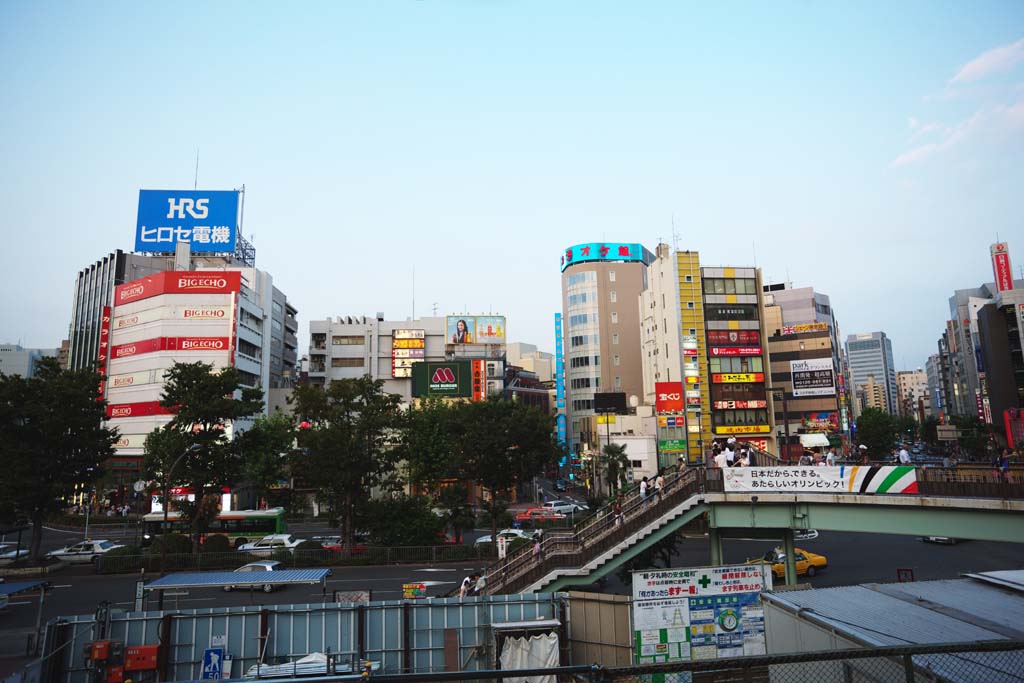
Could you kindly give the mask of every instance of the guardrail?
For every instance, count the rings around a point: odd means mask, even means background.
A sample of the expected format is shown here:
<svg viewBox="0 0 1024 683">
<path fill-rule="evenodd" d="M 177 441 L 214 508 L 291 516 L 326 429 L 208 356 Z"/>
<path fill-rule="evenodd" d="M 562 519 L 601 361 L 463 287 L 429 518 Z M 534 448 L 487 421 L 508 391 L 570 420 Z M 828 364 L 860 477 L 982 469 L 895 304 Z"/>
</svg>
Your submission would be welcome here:
<svg viewBox="0 0 1024 683">
<path fill-rule="evenodd" d="M 187 571 L 232 570 L 250 562 L 261 560 L 276 560 L 286 567 L 335 567 L 396 564 L 435 564 L 440 563 L 491 560 L 496 555 L 493 545 L 456 545 L 405 547 L 358 547 L 349 555 L 330 550 L 279 550 L 272 553 L 229 552 L 223 553 L 168 553 L 164 571 Z M 107 574 L 145 571 L 150 572 L 161 572 L 161 557 L 159 553 L 150 554 L 99 556 L 95 563 L 97 573 Z"/>
</svg>

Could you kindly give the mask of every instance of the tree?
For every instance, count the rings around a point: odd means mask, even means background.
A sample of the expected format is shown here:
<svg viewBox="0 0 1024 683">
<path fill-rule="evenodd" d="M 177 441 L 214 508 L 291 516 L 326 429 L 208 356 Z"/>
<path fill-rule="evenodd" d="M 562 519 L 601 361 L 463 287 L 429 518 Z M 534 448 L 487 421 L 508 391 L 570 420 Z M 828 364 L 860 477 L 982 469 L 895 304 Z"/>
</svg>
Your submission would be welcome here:
<svg viewBox="0 0 1024 683">
<path fill-rule="evenodd" d="M 900 441 L 907 441 L 912 440 L 918 435 L 919 427 L 917 420 L 911 416 L 900 416 L 895 419 L 895 425 Z"/>
<path fill-rule="evenodd" d="M 241 460 L 241 481 L 252 489 L 258 498 L 266 498 L 271 487 L 278 483 L 283 476 L 289 454 L 292 452 L 296 434 L 293 419 L 289 416 L 282 413 L 276 413 L 270 416 L 261 416 L 256 419 L 250 429 L 237 435 L 235 439 L 235 444 Z"/>
<path fill-rule="evenodd" d="M 164 390 L 160 404 L 175 415 L 168 424 L 151 432 L 145 443 L 144 475 L 162 482 L 167 475 L 170 486 L 186 486 L 192 489 L 195 500 L 190 502 L 184 499 L 177 501 L 174 505 L 187 523 L 195 551 L 199 552 L 199 540 L 208 523 L 216 516 L 220 489 L 232 483 L 240 475 L 241 467 L 237 447 L 227 436 L 231 424 L 262 411 L 262 390 L 241 387 L 241 373 L 236 368 L 223 368 L 216 372 L 210 363 L 176 363 L 166 372 Z"/>
<path fill-rule="evenodd" d="M 895 420 L 890 414 L 878 408 L 866 408 L 857 419 L 857 437 L 860 443 L 868 447 L 868 452 L 874 460 L 883 460 L 887 459 L 896 439 L 897 427 Z"/>
<path fill-rule="evenodd" d="M 396 490 L 400 483 L 396 467 L 400 453 L 393 446 L 401 421 L 400 398 L 383 392 L 383 381 L 366 377 L 336 381 L 325 388 L 311 385 L 296 387 L 293 397 L 294 412 L 299 419 L 310 423 L 308 428 L 299 430 L 298 439 L 299 450 L 292 457 L 292 471 L 316 489 L 318 498 L 333 514 L 341 518 L 343 538 L 348 549 L 352 545 L 356 515 L 366 510 L 373 489 Z"/>
<path fill-rule="evenodd" d="M 361 512 L 361 527 L 367 530 L 373 543 L 382 546 L 436 546 L 445 522 L 432 511 L 431 501 L 428 497 L 398 495 L 384 497 L 370 501 Z"/>
<path fill-rule="evenodd" d="M 630 464 L 626 451 L 626 445 L 610 443 L 603 447 L 602 458 L 602 464 L 606 473 L 605 478 L 609 485 L 610 493 L 614 495 L 616 491 L 626 486 L 627 482 L 627 474 Z"/>
<path fill-rule="evenodd" d="M 435 503 L 444 513 L 443 521 L 446 527 L 451 527 L 456 543 L 462 544 L 463 530 L 472 529 L 475 523 L 475 519 L 471 506 L 467 503 L 469 490 L 465 485 L 460 483 L 454 483 L 440 487 L 435 496 Z"/>
<path fill-rule="evenodd" d="M 4 483 L 0 488 L 0 511 L 11 521 L 15 518 L 28 518 L 32 523 L 31 558 L 39 560 L 44 518 L 63 507 L 78 485 L 91 482 L 100 474 L 102 463 L 114 453 L 113 444 L 118 438 L 118 430 L 103 427 L 107 402 L 97 399 L 97 388 L 103 378 L 92 369 L 62 370 L 55 358 L 43 358 L 38 364 L 32 379 L 0 374 L 0 460 L 3 464 Z"/>
<path fill-rule="evenodd" d="M 462 416 L 457 451 L 466 480 L 476 483 L 487 492 L 488 496 L 484 503 L 491 516 L 492 538 L 496 538 L 499 508 L 503 508 L 510 493 L 519 483 L 532 477 L 560 452 L 554 437 L 554 418 L 531 406 L 501 398 L 493 397 L 485 401 L 458 404 Z"/>
<path fill-rule="evenodd" d="M 961 452 L 973 458 L 981 457 L 986 455 L 986 450 L 989 445 L 989 427 L 975 416 L 954 416 L 950 419 L 959 431 L 958 444 Z"/>
<path fill-rule="evenodd" d="M 443 482 L 459 479 L 463 473 L 459 446 L 464 429 L 462 404 L 443 401 L 438 399 L 427 399 L 409 408 L 402 417 L 402 436 L 397 447 L 401 460 L 405 465 L 407 478 L 410 483 L 433 490 Z"/>
</svg>

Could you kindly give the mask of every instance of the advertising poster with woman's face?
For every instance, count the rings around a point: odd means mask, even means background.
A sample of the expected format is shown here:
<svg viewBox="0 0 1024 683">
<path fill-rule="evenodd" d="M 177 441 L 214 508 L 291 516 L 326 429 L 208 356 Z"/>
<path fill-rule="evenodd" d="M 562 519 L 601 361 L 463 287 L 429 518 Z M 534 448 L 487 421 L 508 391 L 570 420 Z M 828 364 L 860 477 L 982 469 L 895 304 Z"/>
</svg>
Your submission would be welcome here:
<svg viewBox="0 0 1024 683">
<path fill-rule="evenodd" d="M 466 344 L 475 342 L 475 318 L 471 317 L 447 317 L 447 325 L 448 343 L 457 344 Z"/>
</svg>

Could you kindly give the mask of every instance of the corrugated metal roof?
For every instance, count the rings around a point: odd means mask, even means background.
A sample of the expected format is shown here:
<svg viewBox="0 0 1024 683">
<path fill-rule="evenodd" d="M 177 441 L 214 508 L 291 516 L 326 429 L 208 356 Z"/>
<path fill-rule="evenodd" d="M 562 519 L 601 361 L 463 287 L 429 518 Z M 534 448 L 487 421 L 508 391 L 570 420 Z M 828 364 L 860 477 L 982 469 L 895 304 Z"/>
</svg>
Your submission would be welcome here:
<svg viewBox="0 0 1024 683">
<path fill-rule="evenodd" d="M 227 585 L 238 586 L 276 584 L 312 584 L 319 583 L 330 573 L 330 569 L 295 569 L 265 572 L 204 572 L 172 574 L 162 577 L 147 584 L 145 589 L 160 590 L 179 588 L 220 587 Z"/>
<path fill-rule="evenodd" d="M 1024 592 L 1024 570 L 1002 570 L 1000 571 L 995 571 L 976 573 L 970 573 L 963 575 L 967 577 L 1011 589 Z"/>
<path fill-rule="evenodd" d="M 25 582 L 20 582 L 0 583 L 0 595 L 10 595 L 34 589 L 46 582 L 43 581 L 29 581 Z"/>
<path fill-rule="evenodd" d="M 767 601 L 782 601 L 811 612 L 819 618 L 835 625 L 837 629 L 849 632 L 865 644 L 880 646 L 914 643 L 936 643 L 999 639 L 1006 639 L 1000 634 L 925 607 L 909 603 L 865 586 L 842 587 L 794 591 L 766 596 Z"/>
</svg>

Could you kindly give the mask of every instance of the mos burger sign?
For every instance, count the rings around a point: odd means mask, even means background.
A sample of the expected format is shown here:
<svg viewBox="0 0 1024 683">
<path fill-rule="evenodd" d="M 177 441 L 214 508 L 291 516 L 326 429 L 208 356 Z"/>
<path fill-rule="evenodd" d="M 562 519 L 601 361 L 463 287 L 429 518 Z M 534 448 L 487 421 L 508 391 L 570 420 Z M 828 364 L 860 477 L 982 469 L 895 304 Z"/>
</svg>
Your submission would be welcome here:
<svg viewBox="0 0 1024 683">
<path fill-rule="evenodd" d="M 472 374 L 471 361 L 450 361 L 446 362 L 416 362 L 412 364 L 412 377 L 413 381 L 412 392 L 413 397 L 458 397 L 467 398 L 472 396 Z"/>
</svg>

